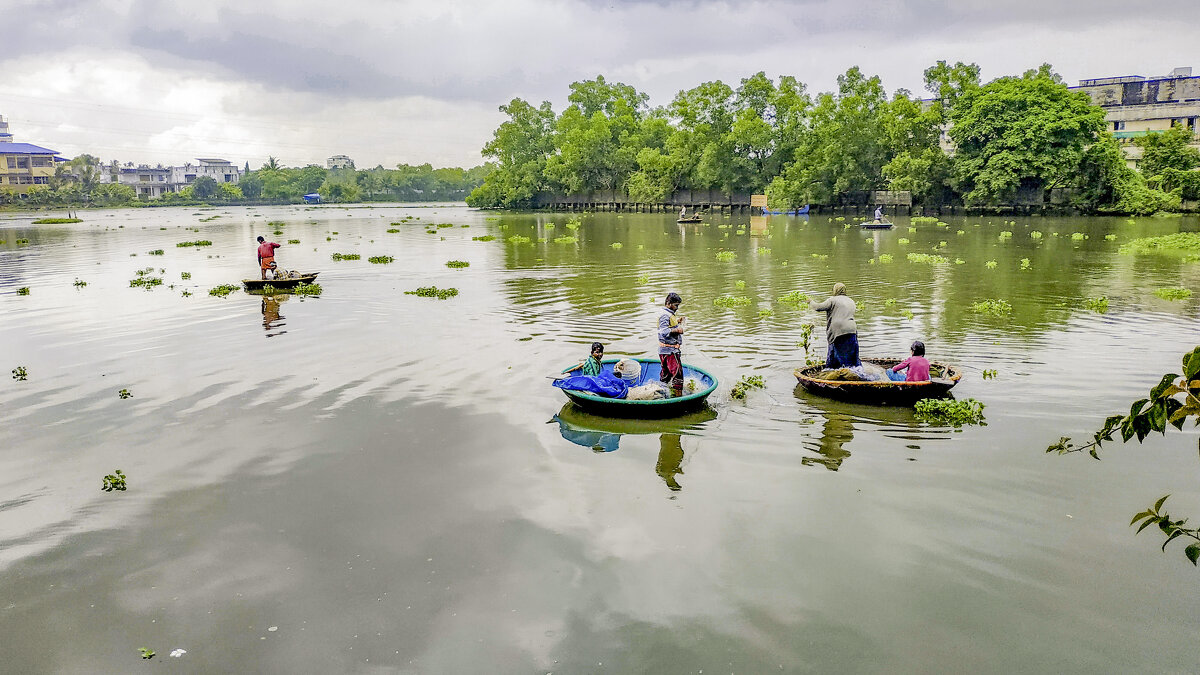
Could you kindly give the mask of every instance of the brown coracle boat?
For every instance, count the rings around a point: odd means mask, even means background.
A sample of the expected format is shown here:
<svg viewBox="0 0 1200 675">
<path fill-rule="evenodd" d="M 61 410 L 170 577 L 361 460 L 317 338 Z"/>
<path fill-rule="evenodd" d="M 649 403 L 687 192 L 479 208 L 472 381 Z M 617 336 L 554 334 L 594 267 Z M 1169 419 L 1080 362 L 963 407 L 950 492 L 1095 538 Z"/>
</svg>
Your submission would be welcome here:
<svg viewBox="0 0 1200 675">
<path fill-rule="evenodd" d="M 946 397 L 961 378 L 961 373 L 956 367 L 930 362 L 931 381 L 921 382 L 863 381 L 829 380 L 817 379 L 817 375 L 826 369 L 824 363 L 794 370 L 799 383 L 808 392 L 848 402 L 878 405 L 910 406 L 922 399 Z M 868 358 L 861 361 L 889 368 L 899 364 L 903 359 L 887 358 Z"/>
</svg>

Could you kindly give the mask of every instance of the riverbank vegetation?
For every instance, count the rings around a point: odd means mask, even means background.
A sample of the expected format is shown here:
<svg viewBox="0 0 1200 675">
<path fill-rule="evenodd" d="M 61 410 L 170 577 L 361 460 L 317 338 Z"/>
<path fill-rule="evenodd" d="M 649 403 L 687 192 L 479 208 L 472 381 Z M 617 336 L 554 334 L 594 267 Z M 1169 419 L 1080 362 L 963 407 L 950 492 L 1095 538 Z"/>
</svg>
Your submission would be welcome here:
<svg viewBox="0 0 1200 675">
<path fill-rule="evenodd" d="M 599 77 L 571 84 L 567 108 L 556 114 L 549 102 L 534 105 L 517 97 L 499 108 L 507 117 L 481 151 L 496 167 L 466 200 L 474 207 L 529 208 L 540 193 L 570 194 L 609 190 L 626 193 L 634 202 L 665 202 L 676 190 L 714 190 L 726 193 L 766 193 L 772 209 L 789 209 L 805 204 L 835 204 L 847 193 L 877 190 L 910 191 L 916 204 L 996 205 L 1066 187 L 1075 206 L 1089 212 L 1146 214 L 1179 207 L 1182 199 L 1200 199 L 1200 153 L 1186 144 L 1190 132 L 1181 128 L 1136 139 L 1145 154 L 1140 171 L 1128 168 L 1117 140 L 1106 129 L 1103 111 L 1084 93 L 1071 91 L 1049 65 L 982 83 L 978 65 L 940 61 L 923 72 L 929 100 L 901 88 L 888 96 L 880 79 L 853 67 L 838 77 L 838 89 L 812 96 L 804 83 L 785 75 L 774 79 L 761 72 L 741 80 L 736 87 L 716 80 L 679 93 L 665 106 L 651 107 L 648 96 L 628 85 Z M 948 154 L 942 141 L 949 141 L 955 150 Z"/>
</svg>

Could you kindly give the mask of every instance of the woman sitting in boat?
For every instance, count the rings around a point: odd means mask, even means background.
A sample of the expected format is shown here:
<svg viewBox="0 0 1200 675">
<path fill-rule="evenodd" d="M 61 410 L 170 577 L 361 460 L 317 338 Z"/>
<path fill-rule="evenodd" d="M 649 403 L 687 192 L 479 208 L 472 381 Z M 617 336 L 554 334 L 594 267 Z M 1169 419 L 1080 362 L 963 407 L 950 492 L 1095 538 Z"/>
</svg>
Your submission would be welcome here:
<svg viewBox="0 0 1200 675">
<path fill-rule="evenodd" d="M 809 303 L 812 309 L 827 313 L 826 335 L 828 347 L 826 367 L 830 369 L 857 367 L 861 365 L 857 335 L 857 329 L 854 317 L 856 307 L 854 301 L 846 295 L 846 286 L 839 281 L 833 288 L 833 296 L 821 303 Z"/>
<path fill-rule="evenodd" d="M 921 382 L 930 381 L 930 363 L 925 357 L 925 344 L 920 341 L 914 341 L 910 348 L 912 356 L 886 371 L 888 378 L 892 381 Z M 902 370 L 907 370 L 906 374 L 898 373 Z"/>
</svg>

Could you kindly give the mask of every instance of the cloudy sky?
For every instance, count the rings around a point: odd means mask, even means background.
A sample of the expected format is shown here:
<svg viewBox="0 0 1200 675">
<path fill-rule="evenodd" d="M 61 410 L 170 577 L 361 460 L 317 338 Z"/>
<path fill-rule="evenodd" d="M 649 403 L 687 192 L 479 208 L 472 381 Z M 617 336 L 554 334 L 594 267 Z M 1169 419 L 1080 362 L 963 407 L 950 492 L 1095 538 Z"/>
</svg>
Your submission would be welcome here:
<svg viewBox="0 0 1200 675">
<path fill-rule="evenodd" d="M 922 90 L 922 71 L 938 59 L 979 63 L 985 81 L 1049 62 L 1068 80 L 1129 74 L 1161 75 L 1178 66 L 1200 66 L 1200 44 L 1191 21 L 1175 10 L 1142 11 L 1130 0 L 779 0 L 732 2 L 649 0 L 344 0 L 340 2 L 301 0 L 3 0 L 0 4 L 0 109 L 17 140 L 47 146 L 69 157 L 83 152 L 121 161 L 179 163 L 198 157 L 222 157 L 257 168 L 271 154 L 290 166 L 324 162 L 330 154 L 349 154 L 359 167 L 429 162 L 437 166 L 472 166 L 482 162 L 479 151 L 502 118 L 496 107 L 516 96 L 562 108 L 571 82 L 603 74 L 649 93 L 652 105 L 666 105 L 677 91 L 717 78 L 731 84 L 758 71 L 796 76 L 815 93 L 833 88 L 838 74 L 855 65 L 882 78 L 886 89 Z"/>
</svg>

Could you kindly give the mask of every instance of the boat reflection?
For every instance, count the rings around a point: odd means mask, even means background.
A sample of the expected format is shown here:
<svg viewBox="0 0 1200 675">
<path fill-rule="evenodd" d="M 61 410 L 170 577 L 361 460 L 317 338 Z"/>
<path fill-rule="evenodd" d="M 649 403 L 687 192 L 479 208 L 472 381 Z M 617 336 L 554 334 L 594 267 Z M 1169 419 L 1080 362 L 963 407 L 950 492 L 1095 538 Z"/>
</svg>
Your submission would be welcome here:
<svg viewBox="0 0 1200 675">
<path fill-rule="evenodd" d="M 945 438 L 949 429 L 923 426 L 916 418 L 911 408 L 900 406 L 876 406 L 846 403 L 809 393 L 798 385 L 793 394 L 803 406 L 824 419 L 819 438 L 806 438 L 802 446 L 816 454 L 801 458 L 802 464 L 808 466 L 822 466 L 835 472 L 851 454 L 846 447 L 853 439 L 856 428 L 874 429 L 892 437 L 914 442 Z M 913 444 L 908 446 L 916 450 L 919 446 Z"/>
<path fill-rule="evenodd" d="M 682 463 L 685 454 L 682 445 L 682 436 L 687 435 L 717 417 L 717 413 L 709 408 L 687 415 L 669 419 L 647 420 L 602 417 L 585 412 L 569 401 L 550 421 L 558 423 L 561 436 L 568 441 L 599 453 L 613 452 L 619 449 L 620 440 L 623 435 L 639 435 L 660 434 L 660 448 L 655 467 L 655 471 L 673 493 L 682 489 L 675 476 L 683 474 Z"/>
</svg>

